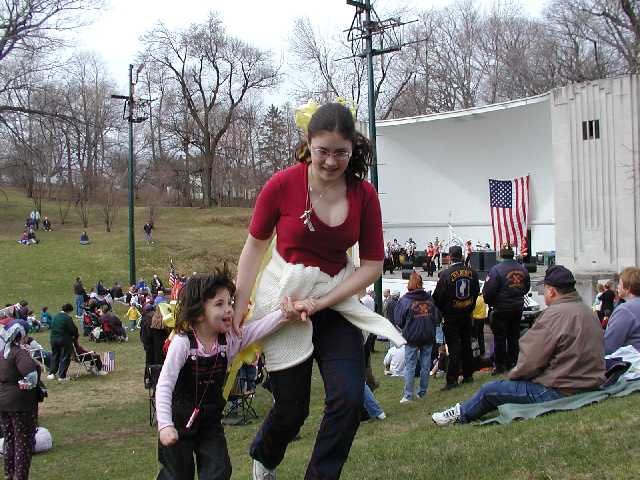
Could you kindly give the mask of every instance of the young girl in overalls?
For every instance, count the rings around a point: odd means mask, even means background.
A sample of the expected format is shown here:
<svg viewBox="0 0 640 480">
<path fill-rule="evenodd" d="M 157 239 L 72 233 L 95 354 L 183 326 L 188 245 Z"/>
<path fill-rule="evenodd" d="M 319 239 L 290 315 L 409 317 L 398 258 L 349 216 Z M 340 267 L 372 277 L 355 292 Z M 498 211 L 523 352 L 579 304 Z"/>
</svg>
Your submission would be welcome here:
<svg viewBox="0 0 640 480">
<path fill-rule="evenodd" d="M 285 322 L 300 318 L 289 299 L 283 302 L 282 309 L 267 315 L 260 321 L 247 324 L 239 336 L 232 332 L 234 284 L 226 270 L 209 275 L 196 275 L 190 278 L 181 290 L 174 337 L 171 341 L 157 385 L 156 394 L 157 419 L 159 434 L 159 449 L 158 453 L 161 469 L 157 478 L 163 480 L 193 480 L 196 464 L 200 480 L 230 479 L 231 475 L 231 466 L 221 420 L 224 406 L 223 391 L 227 366 L 238 352 L 248 345 L 273 332 Z"/>
</svg>

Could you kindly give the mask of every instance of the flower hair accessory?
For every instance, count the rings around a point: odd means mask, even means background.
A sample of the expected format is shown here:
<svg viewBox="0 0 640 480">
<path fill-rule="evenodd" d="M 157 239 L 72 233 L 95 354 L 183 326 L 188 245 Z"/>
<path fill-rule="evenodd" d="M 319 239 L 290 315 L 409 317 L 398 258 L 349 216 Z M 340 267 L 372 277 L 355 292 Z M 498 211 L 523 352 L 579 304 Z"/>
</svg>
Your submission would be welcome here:
<svg viewBox="0 0 640 480">
<path fill-rule="evenodd" d="M 299 107 L 295 111 L 295 124 L 302 130 L 306 133 L 308 132 L 308 126 L 311 119 L 313 115 L 318 109 L 320 105 L 313 100 L 309 100 L 307 103 Z"/>
<path fill-rule="evenodd" d="M 299 107 L 295 111 L 295 124 L 307 134 L 308 132 L 308 126 L 312 117 L 320 106 L 315 100 L 309 100 L 307 103 Z M 341 97 L 337 97 L 335 102 L 340 104 L 349 109 L 355 121 L 357 114 L 354 104 Z"/>
</svg>

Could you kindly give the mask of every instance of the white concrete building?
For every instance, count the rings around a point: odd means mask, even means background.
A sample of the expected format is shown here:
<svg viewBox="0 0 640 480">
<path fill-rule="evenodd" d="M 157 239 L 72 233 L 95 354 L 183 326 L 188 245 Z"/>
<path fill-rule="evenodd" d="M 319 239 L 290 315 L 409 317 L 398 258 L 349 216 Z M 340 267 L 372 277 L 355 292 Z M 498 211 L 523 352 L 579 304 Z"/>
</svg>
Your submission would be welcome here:
<svg viewBox="0 0 640 480">
<path fill-rule="evenodd" d="M 421 248 L 436 236 L 447 239 L 449 221 L 460 238 L 491 244 L 488 179 L 511 179 L 530 174 L 529 225 L 532 231 L 531 252 L 557 250 L 557 263 L 563 263 L 586 281 L 609 276 L 627 266 L 640 264 L 640 76 L 633 75 L 572 85 L 535 97 L 461 111 L 378 122 L 379 189 L 386 241 L 397 237 L 403 243 L 410 235 Z"/>
</svg>

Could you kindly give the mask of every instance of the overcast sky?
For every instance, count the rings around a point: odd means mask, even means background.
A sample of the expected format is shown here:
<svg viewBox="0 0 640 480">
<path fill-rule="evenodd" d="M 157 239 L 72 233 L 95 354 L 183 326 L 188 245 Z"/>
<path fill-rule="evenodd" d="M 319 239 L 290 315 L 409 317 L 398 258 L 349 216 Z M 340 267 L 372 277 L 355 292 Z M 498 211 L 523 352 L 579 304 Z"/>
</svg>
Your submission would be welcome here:
<svg viewBox="0 0 640 480">
<path fill-rule="evenodd" d="M 228 32 L 260 48 L 272 50 L 276 62 L 286 63 L 288 59 L 288 40 L 295 18 L 305 16 L 311 19 L 315 27 L 323 31 L 332 33 L 348 28 L 355 12 L 355 8 L 347 5 L 345 0 L 214 0 L 210 1 L 194 0 L 108 0 L 107 8 L 95 15 L 95 22 L 77 32 L 77 39 L 74 43 L 79 49 L 97 52 L 107 65 L 111 75 L 125 90 L 129 63 L 134 62 L 136 54 L 141 50 L 139 37 L 160 21 L 172 28 L 180 28 L 206 19 L 209 11 L 214 10 L 220 13 Z M 384 10 L 397 6 L 413 7 L 420 10 L 448 5 L 450 0 L 378 0 L 373 5 L 381 15 Z M 534 16 L 539 15 L 545 2 L 541 0 L 520 0 L 521 4 L 527 14 Z M 494 0 L 476 0 L 483 6 L 490 6 Z M 409 15 L 402 20 L 410 20 Z"/>
</svg>

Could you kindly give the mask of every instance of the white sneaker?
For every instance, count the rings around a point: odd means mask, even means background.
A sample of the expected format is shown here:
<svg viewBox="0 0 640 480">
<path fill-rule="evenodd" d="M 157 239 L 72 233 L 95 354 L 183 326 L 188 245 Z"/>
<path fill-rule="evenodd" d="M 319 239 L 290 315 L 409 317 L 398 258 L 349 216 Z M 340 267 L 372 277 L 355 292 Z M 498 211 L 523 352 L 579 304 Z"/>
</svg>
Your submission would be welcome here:
<svg viewBox="0 0 640 480">
<path fill-rule="evenodd" d="M 400 404 L 404 404 L 412 402 L 410 401 L 412 400 L 408 398 L 403 396 L 400 401 Z"/>
<path fill-rule="evenodd" d="M 383 412 L 376 417 L 379 420 L 385 420 L 386 418 L 386 414 Z"/>
<path fill-rule="evenodd" d="M 58 381 L 62 383 L 64 382 L 68 382 L 70 379 L 67 377 L 63 378 L 58 378 Z"/>
<path fill-rule="evenodd" d="M 276 480 L 276 474 L 275 469 L 271 470 L 266 467 L 260 462 L 254 459 L 253 461 L 252 476 L 252 480 Z"/>
<path fill-rule="evenodd" d="M 107 375 L 108 373 L 109 372 L 102 370 L 98 370 L 100 371 L 97 371 L 96 375 L 101 376 Z"/>
<path fill-rule="evenodd" d="M 460 406 L 458 402 L 455 406 L 441 412 L 437 412 L 432 415 L 432 419 L 435 424 L 439 426 L 446 426 L 454 423 L 461 417 Z"/>
<path fill-rule="evenodd" d="M 54 380 L 56 376 L 54 376 L 56 375 L 52 373 L 48 375 L 47 374 L 47 379 L 50 380 Z"/>
</svg>

